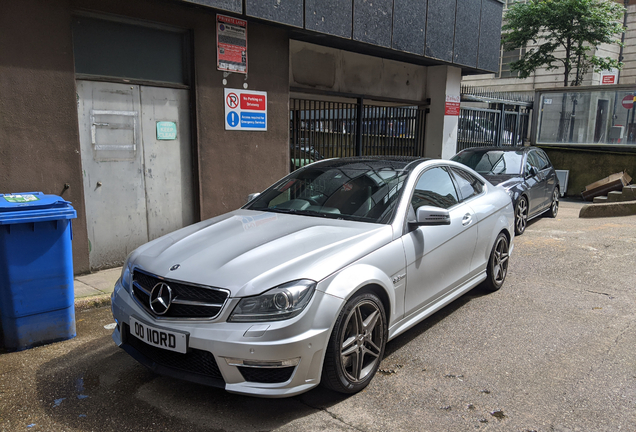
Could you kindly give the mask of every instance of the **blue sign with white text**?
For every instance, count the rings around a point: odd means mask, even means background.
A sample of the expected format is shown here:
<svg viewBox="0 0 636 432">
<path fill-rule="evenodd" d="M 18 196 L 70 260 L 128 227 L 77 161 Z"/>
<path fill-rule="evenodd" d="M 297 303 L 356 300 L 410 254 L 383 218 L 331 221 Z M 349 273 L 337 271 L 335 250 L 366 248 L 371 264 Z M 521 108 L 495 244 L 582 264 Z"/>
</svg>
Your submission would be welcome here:
<svg viewBox="0 0 636 432">
<path fill-rule="evenodd" d="M 241 112 L 240 120 L 242 128 L 259 128 L 266 129 L 266 114 L 264 113 L 245 112 Z"/>
</svg>

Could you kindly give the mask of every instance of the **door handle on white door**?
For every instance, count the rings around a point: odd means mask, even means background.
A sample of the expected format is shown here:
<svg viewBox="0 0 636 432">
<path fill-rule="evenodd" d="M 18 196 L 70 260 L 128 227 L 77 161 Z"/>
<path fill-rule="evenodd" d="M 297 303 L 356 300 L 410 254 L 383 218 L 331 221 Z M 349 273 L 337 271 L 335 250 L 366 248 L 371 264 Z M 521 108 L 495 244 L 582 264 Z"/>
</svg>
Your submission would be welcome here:
<svg viewBox="0 0 636 432">
<path fill-rule="evenodd" d="M 465 214 L 462 220 L 462 225 L 465 226 L 469 225 L 472 221 L 472 217 L 471 214 L 467 213 L 468 214 Z"/>
</svg>

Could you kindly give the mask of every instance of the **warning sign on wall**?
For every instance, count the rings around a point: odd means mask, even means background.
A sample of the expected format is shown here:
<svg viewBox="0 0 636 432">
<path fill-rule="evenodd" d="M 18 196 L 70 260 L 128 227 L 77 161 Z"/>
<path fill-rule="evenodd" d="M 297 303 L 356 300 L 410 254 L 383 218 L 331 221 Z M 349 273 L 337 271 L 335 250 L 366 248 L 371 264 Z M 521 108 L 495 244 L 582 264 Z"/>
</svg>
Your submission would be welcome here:
<svg viewBox="0 0 636 432">
<path fill-rule="evenodd" d="M 618 82 L 618 71 L 617 69 L 613 69 L 609 71 L 601 71 L 600 76 L 600 84 L 602 85 L 606 85 L 617 84 Z"/>
<path fill-rule="evenodd" d="M 460 116 L 460 95 L 446 95 L 445 110 L 445 115 L 450 116 Z"/>
<path fill-rule="evenodd" d="M 247 73 L 247 21 L 234 18 L 222 15 L 217 15 L 217 70 L 241 73 Z"/>
<path fill-rule="evenodd" d="M 225 122 L 225 130 L 240 130 L 263 131 L 267 131 L 267 92 L 252 91 L 224 88 Z"/>
</svg>

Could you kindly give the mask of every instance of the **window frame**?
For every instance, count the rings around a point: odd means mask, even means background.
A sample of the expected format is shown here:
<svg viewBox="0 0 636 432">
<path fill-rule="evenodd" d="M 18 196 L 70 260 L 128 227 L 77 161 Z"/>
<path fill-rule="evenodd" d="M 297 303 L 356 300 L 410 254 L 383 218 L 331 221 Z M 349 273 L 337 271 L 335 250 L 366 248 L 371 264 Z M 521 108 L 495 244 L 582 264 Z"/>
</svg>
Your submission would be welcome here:
<svg viewBox="0 0 636 432">
<path fill-rule="evenodd" d="M 447 165 L 434 165 L 436 166 L 429 167 L 423 170 L 418 176 L 411 191 L 409 199 L 408 204 L 411 210 L 415 213 L 417 210 L 412 203 L 413 197 L 417 189 L 417 186 L 422 177 L 425 173 L 437 168 L 442 169 L 447 174 L 449 178 L 457 199 L 456 203 L 446 208 L 438 207 L 449 211 L 462 203 L 460 198 L 460 194 L 457 189 L 457 186 L 453 177 L 449 169 L 450 167 Z M 408 220 L 408 213 L 407 218 Z"/>
<path fill-rule="evenodd" d="M 455 182 L 455 186 L 457 191 L 460 196 L 460 203 L 464 203 L 473 199 L 480 196 L 485 193 L 485 184 L 479 178 L 475 176 L 471 173 L 464 169 L 457 167 L 449 166 L 452 180 Z M 477 193 L 473 194 L 468 197 L 464 198 L 460 187 L 458 183 L 457 176 L 460 176 L 462 174 L 457 174 L 457 172 L 462 172 L 473 179 L 475 183 L 479 184 L 481 186 L 481 190 Z M 474 183 L 470 183 L 474 191 Z"/>
</svg>

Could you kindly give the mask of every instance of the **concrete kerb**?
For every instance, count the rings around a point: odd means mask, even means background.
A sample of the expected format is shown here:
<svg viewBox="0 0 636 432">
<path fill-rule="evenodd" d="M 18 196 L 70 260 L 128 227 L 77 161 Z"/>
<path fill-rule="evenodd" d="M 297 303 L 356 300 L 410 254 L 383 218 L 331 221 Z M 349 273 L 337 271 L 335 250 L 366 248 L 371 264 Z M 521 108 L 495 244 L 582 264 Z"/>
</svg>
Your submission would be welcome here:
<svg viewBox="0 0 636 432">
<path fill-rule="evenodd" d="M 111 302 L 111 298 L 110 295 L 105 294 L 97 296 L 78 299 L 75 300 L 75 309 L 78 311 L 107 306 L 110 306 Z"/>
<path fill-rule="evenodd" d="M 590 218 L 613 217 L 636 215 L 636 201 L 623 201 L 621 202 L 600 203 L 592 204 L 587 204 L 582 207 L 579 214 L 579 218 Z"/>
<path fill-rule="evenodd" d="M 85 275 L 76 276 L 74 282 L 75 309 L 82 310 L 110 305 L 110 296 L 113 291 L 115 284 L 121 273 L 121 267 L 118 268 L 108 269 Z"/>
</svg>

